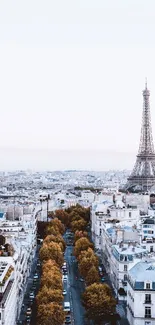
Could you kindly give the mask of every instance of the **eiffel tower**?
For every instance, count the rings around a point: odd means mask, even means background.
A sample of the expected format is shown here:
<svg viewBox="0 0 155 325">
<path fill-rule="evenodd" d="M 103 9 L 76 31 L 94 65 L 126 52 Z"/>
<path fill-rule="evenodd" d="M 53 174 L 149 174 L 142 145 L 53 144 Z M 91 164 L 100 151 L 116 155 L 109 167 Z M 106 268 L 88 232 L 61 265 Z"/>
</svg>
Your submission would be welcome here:
<svg viewBox="0 0 155 325">
<path fill-rule="evenodd" d="M 142 123 L 140 141 L 139 149 L 135 165 L 131 174 L 128 179 L 127 183 L 125 187 L 129 192 L 135 192 L 149 191 L 154 184 L 155 186 L 155 154 L 152 133 L 151 122 L 150 107 L 149 100 L 150 92 L 147 87 L 147 82 L 146 80 L 145 87 L 145 88 L 143 92 L 143 106 Z"/>
</svg>

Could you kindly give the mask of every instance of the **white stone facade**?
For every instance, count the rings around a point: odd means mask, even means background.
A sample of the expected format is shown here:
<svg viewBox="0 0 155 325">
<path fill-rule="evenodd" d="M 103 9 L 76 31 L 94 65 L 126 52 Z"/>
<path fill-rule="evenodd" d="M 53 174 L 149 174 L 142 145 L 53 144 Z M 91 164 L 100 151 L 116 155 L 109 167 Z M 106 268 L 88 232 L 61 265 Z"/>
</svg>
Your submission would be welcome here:
<svg viewBox="0 0 155 325">
<path fill-rule="evenodd" d="M 121 208 L 113 206 L 114 207 L 110 208 L 110 214 L 111 218 L 116 219 L 120 221 L 125 225 L 130 224 L 131 226 L 137 223 L 137 219 L 138 221 L 140 217 L 140 210 L 138 208 L 130 207 L 123 207 Z"/>
<path fill-rule="evenodd" d="M 130 325 L 155 325 L 155 268 L 154 263 L 148 262 L 139 262 L 129 271 L 128 279 L 127 310 L 127 317 Z"/>
<path fill-rule="evenodd" d="M 81 197 L 83 201 L 89 201 L 87 202 L 92 203 L 94 201 L 95 195 L 93 192 L 86 190 L 88 191 L 82 191 L 81 193 Z"/>
<path fill-rule="evenodd" d="M 37 219 L 35 214 L 21 216 L 22 217 L 20 221 L 9 221 L 5 220 L 0 222 L 0 229 L 1 233 L 5 238 L 5 243 L 10 245 L 12 248 L 12 253 L 7 253 L 4 248 L 0 257 L 0 263 L 4 263 L 13 268 L 13 271 L 10 280 L 2 286 L 0 286 L 0 325 L 16 325 L 17 320 L 19 316 L 20 311 L 27 283 L 27 279 L 30 273 L 31 268 L 37 245 L 37 238 L 36 234 L 37 230 Z M 1 283 L 1 276 L 0 281 Z"/>
</svg>

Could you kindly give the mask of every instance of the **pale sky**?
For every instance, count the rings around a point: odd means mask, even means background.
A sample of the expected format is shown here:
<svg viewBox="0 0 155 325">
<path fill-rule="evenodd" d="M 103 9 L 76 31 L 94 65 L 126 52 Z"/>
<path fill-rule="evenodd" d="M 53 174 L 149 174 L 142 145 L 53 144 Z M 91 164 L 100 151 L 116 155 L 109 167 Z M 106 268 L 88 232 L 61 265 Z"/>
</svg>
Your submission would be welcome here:
<svg viewBox="0 0 155 325">
<path fill-rule="evenodd" d="M 153 135 L 155 140 L 155 0 L 30 0 L 0 0 L 0 103 L 1 115 L 0 138 L 0 147 L 72 149 L 90 149 L 113 150 L 120 152 L 137 152 L 139 143 L 142 108 L 142 91 L 144 87 L 146 76 L 151 94 L 150 98 L 153 130 Z"/>
</svg>

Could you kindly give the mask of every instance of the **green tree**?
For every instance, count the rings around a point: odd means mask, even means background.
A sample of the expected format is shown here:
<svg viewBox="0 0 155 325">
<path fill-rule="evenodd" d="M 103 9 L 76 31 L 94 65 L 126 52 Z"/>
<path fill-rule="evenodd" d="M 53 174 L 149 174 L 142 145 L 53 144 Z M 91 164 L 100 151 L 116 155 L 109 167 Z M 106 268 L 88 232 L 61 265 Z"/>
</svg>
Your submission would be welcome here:
<svg viewBox="0 0 155 325">
<path fill-rule="evenodd" d="M 45 261 L 49 259 L 53 259 L 59 266 L 60 267 L 61 267 L 64 261 L 63 254 L 59 244 L 54 242 L 47 243 L 49 244 L 43 243 L 43 244 L 40 250 L 39 254 L 41 261 Z"/>
<path fill-rule="evenodd" d="M 115 312 L 116 302 L 112 295 L 111 290 L 109 286 L 105 284 L 99 284 L 95 283 L 87 287 L 83 295 L 83 304 L 86 310 L 87 318 L 91 319 L 99 324 L 101 324 L 105 318 L 110 316 L 109 315 Z"/>
<path fill-rule="evenodd" d="M 38 306 L 37 317 L 37 325 L 62 325 L 64 322 L 65 317 L 65 313 L 63 310 L 63 306 L 55 303 L 51 303 L 47 304 L 43 304 Z"/>
</svg>

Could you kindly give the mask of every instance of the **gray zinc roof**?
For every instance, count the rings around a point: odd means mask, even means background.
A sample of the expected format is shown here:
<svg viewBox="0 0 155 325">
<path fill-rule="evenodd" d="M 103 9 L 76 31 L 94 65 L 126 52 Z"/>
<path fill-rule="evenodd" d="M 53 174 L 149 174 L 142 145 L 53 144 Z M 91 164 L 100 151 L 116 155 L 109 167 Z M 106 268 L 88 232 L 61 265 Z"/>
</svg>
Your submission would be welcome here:
<svg viewBox="0 0 155 325">
<path fill-rule="evenodd" d="M 129 274 L 134 281 L 142 282 L 149 281 L 155 282 L 155 262 L 149 263 L 151 262 L 140 262 L 138 263 L 130 269 Z"/>
</svg>

